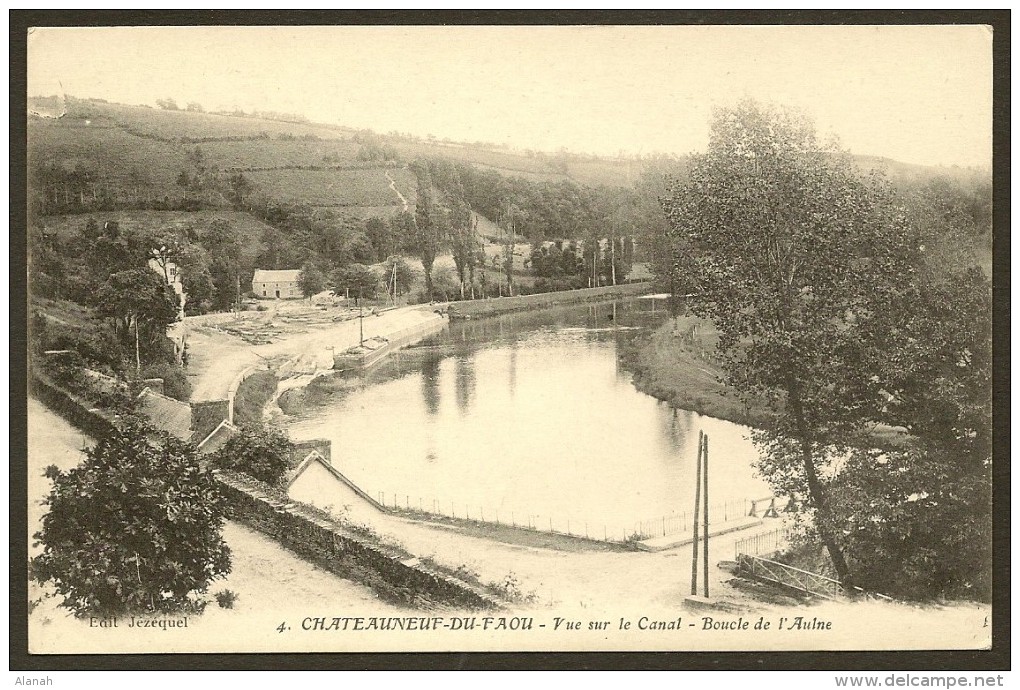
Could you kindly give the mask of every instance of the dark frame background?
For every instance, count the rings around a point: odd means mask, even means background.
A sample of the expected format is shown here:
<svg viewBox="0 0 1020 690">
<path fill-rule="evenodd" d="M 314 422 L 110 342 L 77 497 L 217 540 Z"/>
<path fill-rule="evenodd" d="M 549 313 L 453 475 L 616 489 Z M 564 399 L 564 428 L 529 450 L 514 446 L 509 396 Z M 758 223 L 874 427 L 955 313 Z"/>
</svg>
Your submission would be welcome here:
<svg viewBox="0 0 1020 690">
<path fill-rule="evenodd" d="M 9 217 L 10 253 L 9 324 L 10 342 L 10 543 L 9 670 L 43 671 L 78 670 L 602 670 L 919 670 L 1010 670 L 1010 341 L 1010 11 L 855 10 L 797 11 L 593 11 L 469 10 L 447 11 L 397 10 L 361 11 L 66 11 L 10 10 L 9 17 L 10 121 Z M 986 24 L 993 27 L 993 453 L 1000 461 L 993 466 L 993 649 L 980 651 L 934 650 L 922 652 L 800 652 L 394 653 L 29 655 L 27 645 L 27 582 L 25 529 L 27 518 L 27 277 L 26 273 L 27 173 L 27 28 L 34 26 L 247 25 L 331 25 L 336 24 L 471 25 L 595 25 L 844 25 L 867 24 L 910 25 Z"/>
</svg>

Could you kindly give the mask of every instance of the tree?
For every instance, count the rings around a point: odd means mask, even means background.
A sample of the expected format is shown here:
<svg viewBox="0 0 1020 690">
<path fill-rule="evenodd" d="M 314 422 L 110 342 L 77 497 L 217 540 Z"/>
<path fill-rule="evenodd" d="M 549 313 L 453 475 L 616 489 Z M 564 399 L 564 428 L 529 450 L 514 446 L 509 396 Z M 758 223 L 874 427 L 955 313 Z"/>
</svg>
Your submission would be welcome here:
<svg viewBox="0 0 1020 690">
<path fill-rule="evenodd" d="M 187 297 L 186 308 L 187 313 L 204 313 L 212 307 L 216 296 L 216 290 L 211 270 L 212 264 L 207 251 L 198 245 L 189 243 L 183 247 L 176 258 L 180 271 L 183 288 Z"/>
<path fill-rule="evenodd" d="M 460 298 L 465 299 L 465 286 L 472 283 L 473 271 L 478 259 L 478 252 L 477 219 L 473 219 L 469 208 L 461 199 L 457 199 L 451 213 L 451 228 L 450 237 L 452 254 L 459 282 Z"/>
<path fill-rule="evenodd" d="M 433 300 L 432 267 L 445 236 L 446 220 L 444 212 L 436 204 L 427 162 L 417 162 L 411 166 L 418 178 L 417 199 L 415 212 L 414 243 L 415 249 L 422 262 L 425 275 L 425 293 L 429 300 Z"/>
<path fill-rule="evenodd" d="M 243 207 L 245 198 L 249 196 L 255 189 L 254 185 L 244 174 L 239 172 L 231 176 L 229 180 L 230 190 L 230 197 L 235 206 L 239 208 Z"/>
<path fill-rule="evenodd" d="M 178 297 L 164 279 L 150 268 L 139 268 L 114 273 L 99 289 L 93 297 L 99 315 L 113 319 L 116 332 L 123 342 L 127 343 L 133 340 L 136 356 L 136 368 L 140 368 L 142 345 L 146 345 L 145 352 L 152 351 L 158 340 L 166 335 L 167 328 L 179 318 Z"/>
<path fill-rule="evenodd" d="M 218 468 L 240 472 L 271 485 L 277 485 L 283 478 L 290 466 L 290 454 L 294 446 L 283 433 L 270 427 L 244 426 L 240 433 L 232 437 L 212 456 L 212 465 Z"/>
<path fill-rule="evenodd" d="M 399 256 L 394 255 L 388 258 L 383 265 L 384 281 L 387 286 L 387 292 L 394 293 L 394 297 L 407 293 L 410 289 L 415 277 L 415 273 L 406 260 Z"/>
<path fill-rule="evenodd" d="M 79 616 L 110 616 L 134 612 L 187 610 L 201 607 L 195 596 L 206 592 L 210 582 L 229 573 L 231 552 L 220 536 L 225 514 L 225 503 L 210 472 L 201 469 L 194 447 L 164 434 L 155 440 L 151 430 L 131 426 L 100 440 L 79 466 L 65 473 L 52 466 L 45 472 L 54 485 L 45 502 L 49 509 L 35 538 L 43 545 L 43 552 L 31 561 L 32 574 L 37 580 L 53 582 L 65 605 Z"/>
<path fill-rule="evenodd" d="M 326 288 L 326 277 L 314 264 L 306 263 L 302 268 L 298 278 L 298 283 L 303 295 L 309 299 Z"/>
<path fill-rule="evenodd" d="M 502 247 L 501 258 L 501 266 L 506 276 L 508 296 L 514 296 L 513 275 L 513 262 L 517 236 L 518 222 L 526 218 L 526 214 L 514 202 L 507 200 L 500 216 L 501 238 Z"/>
<path fill-rule="evenodd" d="M 834 472 L 832 461 L 868 441 L 866 435 L 886 404 L 883 380 L 900 338 L 895 327 L 916 259 L 916 248 L 910 247 L 902 216 L 892 204 L 889 191 L 878 179 L 860 177 L 846 153 L 817 139 L 812 123 L 797 115 L 747 101 L 714 113 L 708 152 L 692 157 L 689 179 L 672 187 L 664 202 L 673 240 L 683 246 L 673 270 L 684 293 L 695 293 L 690 305 L 694 314 L 712 320 L 720 334 L 719 348 L 729 383 L 750 405 L 766 405 L 773 421 L 752 435 L 762 454 L 760 469 L 777 491 L 809 496 L 815 527 L 841 582 L 849 587 L 853 579 L 841 542 L 846 527 L 834 519 L 830 498 Z"/>
<path fill-rule="evenodd" d="M 330 285 L 335 295 L 344 296 L 349 294 L 354 297 L 359 305 L 362 297 L 373 297 L 379 286 L 379 277 L 370 267 L 355 263 L 334 271 L 330 277 Z"/>
<path fill-rule="evenodd" d="M 372 246 L 375 259 L 381 261 L 393 254 L 397 249 L 393 234 L 385 219 L 375 216 L 368 218 L 365 222 L 365 234 Z"/>
</svg>

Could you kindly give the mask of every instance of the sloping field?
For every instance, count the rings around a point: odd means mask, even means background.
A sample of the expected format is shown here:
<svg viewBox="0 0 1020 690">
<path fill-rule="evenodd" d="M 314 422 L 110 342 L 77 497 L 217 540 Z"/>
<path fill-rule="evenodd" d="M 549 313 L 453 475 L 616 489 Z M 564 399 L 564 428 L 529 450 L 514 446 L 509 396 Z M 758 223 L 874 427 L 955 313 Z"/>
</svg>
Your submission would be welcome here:
<svg viewBox="0 0 1020 690">
<path fill-rule="evenodd" d="M 351 131 L 327 126 L 203 113 L 152 109 L 146 107 L 96 103 L 89 103 L 83 106 L 94 117 L 112 118 L 135 134 L 175 141 L 230 137 L 299 137 L 308 135 L 329 139 L 345 139 L 351 135 Z"/>
<path fill-rule="evenodd" d="M 579 158 L 571 158 L 566 162 L 567 173 L 569 177 L 579 183 L 594 186 L 600 185 L 626 187 L 632 186 L 638 178 L 644 166 L 642 162 L 635 160 L 587 160 Z"/>
<path fill-rule="evenodd" d="M 530 157 L 513 153 L 466 145 L 446 144 L 400 140 L 390 141 L 405 159 L 409 160 L 418 157 L 442 157 L 463 162 L 482 165 L 510 172 L 516 172 L 557 175 L 562 173 L 542 157 Z"/>
<path fill-rule="evenodd" d="M 340 165 L 365 166 L 372 167 L 374 164 L 359 162 L 356 158 L 360 145 L 353 141 L 341 139 L 319 140 L 289 140 L 270 139 L 262 140 L 204 142 L 196 145 L 200 148 L 208 164 L 219 169 L 277 168 L 290 166 L 327 167 Z"/>
<path fill-rule="evenodd" d="M 406 197 L 414 185 L 407 178 L 414 178 L 413 174 L 406 170 L 377 168 L 369 170 L 296 170 L 286 169 L 246 173 L 257 186 L 275 199 L 321 207 L 384 206 L 402 206 L 400 199 L 390 187 L 390 183 L 385 173 L 389 173 L 400 186 L 402 192 Z"/>
<path fill-rule="evenodd" d="M 187 167 L 184 151 L 167 143 L 137 137 L 106 123 L 90 123 L 75 119 L 47 120 L 31 118 L 27 129 L 28 139 L 28 160 L 30 169 L 49 164 L 59 165 L 68 171 L 80 166 L 98 175 L 98 181 L 116 190 L 127 190 L 137 183 L 155 195 L 162 196 L 164 191 L 174 189 L 176 176 Z"/>
</svg>

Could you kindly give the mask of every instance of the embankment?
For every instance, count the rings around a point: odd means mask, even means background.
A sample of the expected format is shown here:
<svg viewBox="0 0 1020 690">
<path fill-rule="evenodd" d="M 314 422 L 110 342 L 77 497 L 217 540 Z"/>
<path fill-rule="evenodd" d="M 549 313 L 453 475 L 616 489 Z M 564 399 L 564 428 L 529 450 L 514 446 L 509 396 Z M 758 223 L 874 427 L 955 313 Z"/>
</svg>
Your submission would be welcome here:
<svg viewBox="0 0 1020 690">
<path fill-rule="evenodd" d="M 674 407 L 749 426 L 761 425 L 767 418 L 761 410 L 748 409 L 722 381 L 724 371 L 709 357 L 717 342 L 717 336 L 710 322 L 692 317 L 679 317 L 670 320 L 648 335 L 624 344 L 619 352 L 622 365 L 632 373 L 634 385 L 637 389 Z"/>
<path fill-rule="evenodd" d="M 616 298 L 632 297 L 653 292 L 652 283 L 633 283 L 623 285 L 534 294 L 514 297 L 500 297 L 451 303 L 447 311 L 451 319 L 473 319 L 521 311 L 534 310 L 561 305 L 610 300 Z"/>
</svg>

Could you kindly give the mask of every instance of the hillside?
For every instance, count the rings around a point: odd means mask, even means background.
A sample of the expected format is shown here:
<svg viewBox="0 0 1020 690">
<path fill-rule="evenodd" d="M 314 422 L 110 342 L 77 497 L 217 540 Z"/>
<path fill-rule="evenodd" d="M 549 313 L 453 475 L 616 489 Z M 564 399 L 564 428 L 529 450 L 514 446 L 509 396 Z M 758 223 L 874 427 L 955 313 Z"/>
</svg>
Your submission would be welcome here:
<svg viewBox="0 0 1020 690">
<path fill-rule="evenodd" d="M 637 161 L 532 152 L 522 153 L 476 144 L 462 144 L 392 135 L 382 136 L 336 126 L 164 109 L 71 99 L 59 109 L 48 99 L 30 99 L 28 130 L 30 168 L 35 193 L 55 200 L 42 209 L 47 214 L 76 194 L 85 202 L 107 197 L 115 207 L 158 201 L 177 205 L 187 198 L 187 190 L 178 182 L 181 172 L 222 175 L 244 173 L 272 200 L 326 208 L 342 207 L 356 216 L 391 215 L 404 207 L 385 174 L 389 172 L 398 190 L 413 204 L 415 183 L 404 167 L 406 162 L 421 157 L 437 157 L 536 182 L 572 182 L 583 185 L 630 186 L 641 168 Z M 396 153 L 396 159 L 383 160 L 371 154 L 371 145 L 381 145 Z M 205 195 L 204 205 L 228 205 L 222 191 Z M 76 171 L 89 179 L 84 186 L 65 179 Z"/>
</svg>

